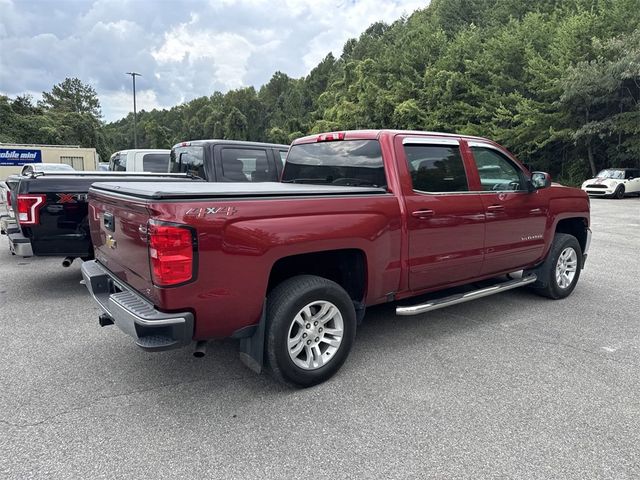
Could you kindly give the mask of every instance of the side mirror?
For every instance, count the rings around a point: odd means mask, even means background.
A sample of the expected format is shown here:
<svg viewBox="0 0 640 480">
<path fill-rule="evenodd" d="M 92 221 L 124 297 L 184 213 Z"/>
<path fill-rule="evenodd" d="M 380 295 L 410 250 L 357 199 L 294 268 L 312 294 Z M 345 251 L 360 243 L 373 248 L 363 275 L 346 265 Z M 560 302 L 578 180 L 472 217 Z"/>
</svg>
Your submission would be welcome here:
<svg viewBox="0 0 640 480">
<path fill-rule="evenodd" d="M 548 173 L 544 172 L 539 172 L 537 171 L 532 173 L 530 181 L 531 191 L 532 191 L 544 188 L 548 188 L 551 184 L 551 177 Z"/>
</svg>

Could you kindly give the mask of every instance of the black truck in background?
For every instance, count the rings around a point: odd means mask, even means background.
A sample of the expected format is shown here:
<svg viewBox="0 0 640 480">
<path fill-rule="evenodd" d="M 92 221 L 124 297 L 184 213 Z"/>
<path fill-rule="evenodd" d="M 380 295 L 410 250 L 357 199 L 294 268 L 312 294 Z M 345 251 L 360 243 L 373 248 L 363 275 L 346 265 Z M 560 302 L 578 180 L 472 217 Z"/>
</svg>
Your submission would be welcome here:
<svg viewBox="0 0 640 480">
<path fill-rule="evenodd" d="M 195 177 L 184 174 L 166 174 L 102 172 L 72 172 L 68 173 L 48 173 L 25 176 L 11 176 L 7 178 L 10 194 L 8 198 L 13 215 L 14 222 L 7 222 L 4 228 L 8 237 L 10 250 L 13 254 L 25 257 L 34 256 L 64 256 L 63 266 L 69 266 L 75 258 L 89 259 L 93 258 L 93 248 L 89 231 L 87 193 L 93 183 L 109 181 L 163 182 L 196 180 Z"/>
<path fill-rule="evenodd" d="M 288 149 L 286 145 L 224 140 L 200 140 L 176 144 L 171 151 L 171 158 L 167 173 L 94 172 L 35 173 L 28 175 L 12 175 L 6 179 L 6 202 L 10 213 L 0 218 L 0 232 L 8 236 L 10 252 L 20 256 L 53 256 L 64 257 L 63 266 L 69 267 L 75 258 L 86 260 L 93 258 L 93 247 L 89 231 L 87 193 L 94 182 L 173 182 L 177 181 L 250 182 L 278 181 Z"/>
</svg>

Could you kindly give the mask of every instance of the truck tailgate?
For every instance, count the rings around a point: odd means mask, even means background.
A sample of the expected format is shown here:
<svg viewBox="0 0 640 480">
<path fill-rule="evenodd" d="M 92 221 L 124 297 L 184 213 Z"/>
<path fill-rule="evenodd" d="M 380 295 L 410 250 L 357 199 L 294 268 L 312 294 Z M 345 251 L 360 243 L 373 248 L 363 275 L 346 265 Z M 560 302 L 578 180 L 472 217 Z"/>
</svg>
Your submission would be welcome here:
<svg viewBox="0 0 640 480">
<path fill-rule="evenodd" d="M 89 195 L 90 202 L 89 213 L 92 240 L 94 245 L 95 258 L 116 276 L 153 301 L 153 293 L 151 274 L 149 262 L 147 236 L 147 223 L 149 219 L 149 214 L 144 202 L 129 197 L 125 199 L 117 196 L 107 196 L 92 191 Z"/>
</svg>

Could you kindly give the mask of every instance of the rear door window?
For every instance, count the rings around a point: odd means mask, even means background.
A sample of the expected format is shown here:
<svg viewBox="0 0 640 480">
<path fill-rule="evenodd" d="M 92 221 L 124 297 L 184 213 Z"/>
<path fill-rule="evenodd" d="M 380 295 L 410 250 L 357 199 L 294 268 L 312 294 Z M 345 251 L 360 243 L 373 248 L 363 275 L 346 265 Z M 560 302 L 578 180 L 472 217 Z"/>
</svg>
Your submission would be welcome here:
<svg viewBox="0 0 640 480">
<path fill-rule="evenodd" d="M 221 152 L 220 168 L 222 175 L 221 181 L 232 182 L 255 182 L 276 181 L 278 176 L 273 164 L 269 161 L 266 149 L 255 149 L 224 147 Z"/>
<path fill-rule="evenodd" d="M 167 173 L 169 168 L 170 154 L 168 153 L 147 153 L 143 155 L 142 163 L 143 161 L 143 172 L 162 173 Z"/>
<path fill-rule="evenodd" d="M 204 179 L 206 178 L 204 163 L 204 148 L 199 146 L 183 146 L 172 149 L 170 156 L 169 169 L 170 173 L 186 173 L 197 176 Z"/>
<path fill-rule="evenodd" d="M 406 144 L 404 148 L 408 167 L 412 181 L 414 191 L 433 193 L 454 192 L 469 191 L 464 165 L 458 145 L 448 145 Z"/>
</svg>

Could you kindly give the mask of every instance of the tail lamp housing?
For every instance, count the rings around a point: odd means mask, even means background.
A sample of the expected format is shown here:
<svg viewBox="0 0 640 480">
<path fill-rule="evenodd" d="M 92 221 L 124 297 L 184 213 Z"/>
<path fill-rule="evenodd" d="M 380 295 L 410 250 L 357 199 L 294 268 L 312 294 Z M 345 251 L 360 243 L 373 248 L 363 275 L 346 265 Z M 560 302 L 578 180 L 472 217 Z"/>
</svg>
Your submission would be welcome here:
<svg viewBox="0 0 640 480">
<path fill-rule="evenodd" d="M 197 254 L 197 237 L 193 228 L 183 225 L 164 222 L 150 221 L 147 226 L 147 234 L 151 274 L 154 285 L 161 287 L 177 286 L 191 281 L 195 278 Z"/>
<path fill-rule="evenodd" d="M 17 197 L 18 222 L 22 225 L 39 225 L 39 214 L 40 210 L 45 203 L 46 197 L 45 195 L 32 195 L 34 194 L 25 195 L 19 194 Z"/>
<path fill-rule="evenodd" d="M 6 205 L 7 207 L 11 207 L 11 190 L 7 189 L 6 192 Z"/>
</svg>

